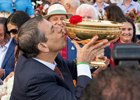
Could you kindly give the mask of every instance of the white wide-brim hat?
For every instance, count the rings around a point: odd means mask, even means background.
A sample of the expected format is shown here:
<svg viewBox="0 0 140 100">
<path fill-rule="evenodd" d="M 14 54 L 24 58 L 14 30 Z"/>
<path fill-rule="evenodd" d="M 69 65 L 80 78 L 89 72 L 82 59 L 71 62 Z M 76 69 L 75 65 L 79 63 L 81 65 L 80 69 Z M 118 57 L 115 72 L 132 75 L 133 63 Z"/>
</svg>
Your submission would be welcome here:
<svg viewBox="0 0 140 100">
<path fill-rule="evenodd" d="M 45 17 L 47 20 L 53 15 L 66 15 L 67 19 L 68 18 L 73 15 L 71 14 L 67 14 L 66 10 L 63 5 L 59 4 L 55 4 L 51 5 L 48 9 L 47 15 L 45 15 Z"/>
</svg>

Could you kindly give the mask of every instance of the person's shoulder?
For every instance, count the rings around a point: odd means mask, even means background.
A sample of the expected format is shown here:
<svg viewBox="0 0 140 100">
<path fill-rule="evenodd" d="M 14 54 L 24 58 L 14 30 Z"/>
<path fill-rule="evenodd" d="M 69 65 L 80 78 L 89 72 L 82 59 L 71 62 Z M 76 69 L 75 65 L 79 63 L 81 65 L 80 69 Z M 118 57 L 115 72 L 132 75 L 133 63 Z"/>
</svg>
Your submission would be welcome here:
<svg viewBox="0 0 140 100">
<path fill-rule="evenodd" d="M 110 5 L 106 3 L 105 4 L 104 2 L 105 7 L 108 6 Z"/>
<path fill-rule="evenodd" d="M 27 67 L 27 69 L 37 70 L 42 68 L 46 68 L 48 66 L 46 66 L 40 62 L 31 57 L 27 57 L 25 54 L 21 54 L 18 60 L 17 65 L 17 66 L 21 66 L 25 68 Z"/>
<path fill-rule="evenodd" d="M 37 80 L 41 80 L 46 79 L 50 77 L 54 76 L 53 70 L 49 69 L 48 67 L 32 58 L 28 58 L 23 55 L 21 55 L 17 63 L 15 73 L 15 78 L 19 78 L 20 81 L 24 80 L 24 82 L 26 82 L 32 80 L 36 82 Z"/>
<path fill-rule="evenodd" d="M 117 3 L 116 5 L 120 7 L 121 6 L 123 6 L 123 3 Z"/>
</svg>

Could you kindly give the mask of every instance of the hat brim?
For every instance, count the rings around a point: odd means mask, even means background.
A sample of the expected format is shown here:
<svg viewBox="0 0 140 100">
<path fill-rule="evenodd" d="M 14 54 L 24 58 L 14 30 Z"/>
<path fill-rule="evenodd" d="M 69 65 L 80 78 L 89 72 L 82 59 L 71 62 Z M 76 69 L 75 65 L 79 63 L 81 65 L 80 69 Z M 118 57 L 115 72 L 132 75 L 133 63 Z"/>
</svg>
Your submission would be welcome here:
<svg viewBox="0 0 140 100">
<path fill-rule="evenodd" d="M 48 20 L 51 16 L 56 15 L 66 15 L 67 19 L 71 17 L 73 15 L 71 14 L 49 14 L 51 15 L 47 15 L 43 17 Z"/>
</svg>

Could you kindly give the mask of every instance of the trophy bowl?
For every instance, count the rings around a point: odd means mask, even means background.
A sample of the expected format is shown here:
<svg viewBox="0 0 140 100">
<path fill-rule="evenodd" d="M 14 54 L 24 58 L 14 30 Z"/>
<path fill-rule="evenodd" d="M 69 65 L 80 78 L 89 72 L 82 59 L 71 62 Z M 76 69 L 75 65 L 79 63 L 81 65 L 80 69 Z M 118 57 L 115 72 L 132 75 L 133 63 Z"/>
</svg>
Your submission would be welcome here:
<svg viewBox="0 0 140 100">
<path fill-rule="evenodd" d="M 119 37 L 120 31 L 121 33 L 120 27 L 123 25 L 120 23 L 109 21 L 93 20 L 84 20 L 81 22 L 75 25 L 71 24 L 70 25 L 69 19 L 68 19 L 63 22 L 67 25 L 66 26 L 67 33 L 71 40 L 75 40 L 79 43 L 84 45 L 85 44 L 89 41 L 90 41 L 90 40 L 93 36 L 98 35 L 99 39 L 98 37 L 98 40 L 108 39 L 110 41 L 118 37 Z M 98 42 L 100 42 L 99 40 Z"/>
<path fill-rule="evenodd" d="M 115 39 L 119 37 L 119 35 L 121 32 L 121 28 L 122 24 L 120 23 L 109 21 L 93 20 L 81 20 L 83 21 L 76 24 L 71 24 L 69 20 L 71 19 L 68 19 L 63 22 L 67 25 L 66 26 L 67 33 L 71 40 L 76 40 L 76 42 L 82 45 L 84 45 L 89 42 L 92 37 L 96 35 L 98 35 L 99 38 L 98 39 L 96 43 L 95 44 L 102 41 L 104 39 L 108 39 L 110 41 Z M 105 60 L 99 59 L 94 61 L 93 62 L 92 60 L 90 64 L 92 69 L 93 66 L 94 68 L 98 68 L 106 65 L 105 62 Z"/>
</svg>

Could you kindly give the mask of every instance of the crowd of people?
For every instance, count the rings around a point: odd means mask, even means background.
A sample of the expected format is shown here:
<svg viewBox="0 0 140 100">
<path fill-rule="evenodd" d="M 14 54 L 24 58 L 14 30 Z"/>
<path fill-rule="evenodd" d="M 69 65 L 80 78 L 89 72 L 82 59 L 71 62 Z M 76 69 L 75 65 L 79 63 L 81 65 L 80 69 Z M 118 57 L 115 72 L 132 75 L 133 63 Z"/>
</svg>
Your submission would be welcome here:
<svg viewBox="0 0 140 100">
<path fill-rule="evenodd" d="M 114 49 L 116 45 L 122 45 L 132 44 L 136 44 L 139 40 L 138 36 L 136 33 L 136 28 L 135 24 L 137 20 L 127 15 L 133 10 L 136 14 L 140 14 L 140 3 L 132 0 L 86 0 L 18 0 L 0 0 L 0 80 L 0 99 L 3 100 L 72 100 L 137 100 L 140 98 L 139 87 L 140 70 L 139 65 L 132 64 L 128 65 L 121 65 L 121 63 L 115 63 L 113 56 Z M 98 43 L 98 35 L 94 36 L 88 43 L 82 46 L 75 41 L 73 41 L 67 36 L 67 32 L 65 26 L 64 20 L 69 18 L 74 15 L 78 15 L 82 17 L 82 19 L 95 20 L 104 20 L 117 22 L 122 23 L 121 32 L 118 38 L 111 42 L 105 39 Z M 104 58 L 105 65 L 94 68 L 91 69 L 90 62 L 98 59 L 98 57 Z M 133 55 L 133 61 L 139 62 L 140 57 Z M 127 59 L 119 58 L 119 56 L 117 60 L 122 60 L 131 62 L 129 55 Z M 127 48 L 128 50 L 126 57 L 129 53 L 129 48 Z M 119 50 L 122 52 L 126 52 Z"/>
</svg>

